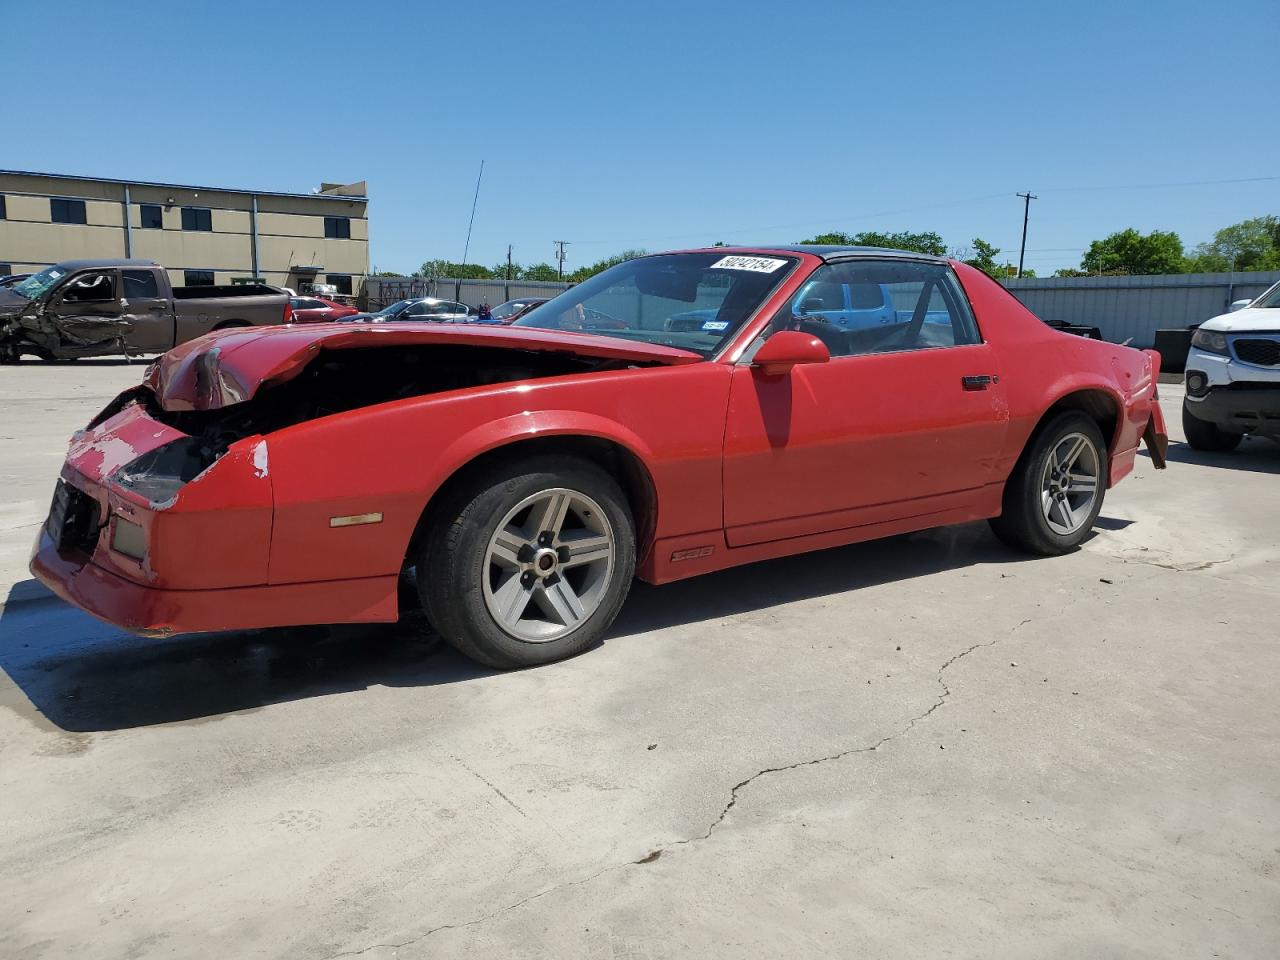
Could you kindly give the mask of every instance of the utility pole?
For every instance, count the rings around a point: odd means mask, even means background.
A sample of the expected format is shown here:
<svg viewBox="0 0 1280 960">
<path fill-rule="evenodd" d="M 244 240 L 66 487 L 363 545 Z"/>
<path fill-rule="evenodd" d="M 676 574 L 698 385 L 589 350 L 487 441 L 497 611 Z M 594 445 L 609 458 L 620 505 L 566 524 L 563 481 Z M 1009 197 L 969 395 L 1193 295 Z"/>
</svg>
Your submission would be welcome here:
<svg viewBox="0 0 1280 960">
<path fill-rule="evenodd" d="M 1017 276 L 1020 278 L 1023 273 L 1023 269 L 1028 220 L 1029 220 L 1029 204 L 1031 200 L 1039 198 L 1035 195 L 1032 195 L 1028 192 L 1015 195 L 1024 199 L 1024 220 Z"/>
<path fill-rule="evenodd" d="M 563 281 L 563 269 L 565 257 L 565 247 L 569 241 L 558 240 L 554 242 L 557 248 L 556 255 L 558 262 L 558 280 Z"/>
<path fill-rule="evenodd" d="M 512 247 L 509 243 L 507 254 L 506 281 L 510 281 L 512 278 Z"/>
</svg>

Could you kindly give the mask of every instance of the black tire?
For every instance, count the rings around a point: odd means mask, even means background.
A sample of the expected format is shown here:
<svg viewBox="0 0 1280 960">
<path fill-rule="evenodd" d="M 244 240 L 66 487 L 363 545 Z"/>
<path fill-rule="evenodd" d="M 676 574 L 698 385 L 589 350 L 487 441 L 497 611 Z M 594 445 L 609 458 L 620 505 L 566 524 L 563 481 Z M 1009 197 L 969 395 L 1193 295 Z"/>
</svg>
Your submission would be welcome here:
<svg viewBox="0 0 1280 960">
<path fill-rule="evenodd" d="M 1182 415 L 1183 431 L 1189 445 L 1196 450 L 1210 452 L 1230 452 L 1238 448 L 1243 435 L 1222 430 L 1214 423 L 1197 418 L 1191 411 L 1188 402 L 1184 400 Z"/>
<path fill-rule="evenodd" d="M 1080 411 L 1066 411 L 1046 422 L 1031 438 L 1014 468 L 1004 490 L 1002 514 L 989 522 L 999 540 L 1016 549 L 1044 556 L 1061 555 L 1075 550 L 1089 534 L 1103 503 L 1108 475 L 1107 446 L 1095 421 Z M 1053 529 L 1046 518 L 1042 504 L 1042 483 L 1051 453 L 1072 433 L 1083 435 L 1093 445 L 1099 467 L 1093 503 L 1084 522 L 1073 532 L 1065 534 Z"/>
<path fill-rule="evenodd" d="M 616 481 L 593 463 L 569 457 L 540 455 L 523 461 L 500 464 L 466 480 L 447 493 L 433 516 L 415 558 L 418 588 L 428 620 L 445 640 L 465 655 L 485 665 L 505 669 L 543 664 L 576 655 L 598 642 L 618 614 L 629 591 L 634 572 L 636 551 L 634 525 L 627 499 Z M 485 579 L 492 575 L 487 555 L 491 538 L 506 515 L 532 495 L 562 488 L 585 495 L 600 506 L 614 538 L 613 564 L 596 609 L 566 635 L 539 642 L 520 638 L 501 626 L 486 604 Z"/>
</svg>

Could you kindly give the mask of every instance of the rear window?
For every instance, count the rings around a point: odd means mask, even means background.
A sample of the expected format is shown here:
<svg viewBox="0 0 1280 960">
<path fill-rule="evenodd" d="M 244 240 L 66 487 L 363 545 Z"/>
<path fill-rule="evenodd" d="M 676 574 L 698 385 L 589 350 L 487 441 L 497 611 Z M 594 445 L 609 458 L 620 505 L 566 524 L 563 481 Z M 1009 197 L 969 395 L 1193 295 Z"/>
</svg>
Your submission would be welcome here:
<svg viewBox="0 0 1280 960">
<path fill-rule="evenodd" d="M 126 271 L 121 271 L 125 299 L 133 299 L 156 298 L 160 296 L 155 274 L 151 271 Z"/>
</svg>

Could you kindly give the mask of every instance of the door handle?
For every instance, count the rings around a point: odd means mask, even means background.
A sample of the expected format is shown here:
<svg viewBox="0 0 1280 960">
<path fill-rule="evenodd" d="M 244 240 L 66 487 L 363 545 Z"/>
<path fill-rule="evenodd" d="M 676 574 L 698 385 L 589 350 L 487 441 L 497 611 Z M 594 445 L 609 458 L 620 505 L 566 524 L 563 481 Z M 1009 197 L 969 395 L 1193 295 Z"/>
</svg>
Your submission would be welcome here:
<svg viewBox="0 0 1280 960">
<path fill-rule="evenodd" d="M 967 391 L 972 391 L 985 390 L 987 386 L 993 383 L 998 383 L 998 378 L 990 375 L 971 375 L 969 376 L 962 376 L 962 386 Z"/>
</svg>

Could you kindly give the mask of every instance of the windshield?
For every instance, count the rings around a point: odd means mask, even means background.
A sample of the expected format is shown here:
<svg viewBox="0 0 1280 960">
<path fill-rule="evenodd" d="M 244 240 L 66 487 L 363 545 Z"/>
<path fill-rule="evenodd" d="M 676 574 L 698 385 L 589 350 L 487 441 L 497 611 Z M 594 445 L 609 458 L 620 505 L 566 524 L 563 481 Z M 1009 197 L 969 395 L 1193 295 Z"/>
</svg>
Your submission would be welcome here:
<svg viewBox="0 0 1280 960">
<path fill-rule="evenodd" d="M 376 316 L 395 316 L 416 301 L 412 299 L 405 299 L 391 304 L 374 314 Z"/>
<path fill-rule="evenodd" d="M 1277 283 L 1256 299 L 1250 306 L 1260 308 L 1275 308 L 1280 309 L 1280 283 Z"/>
<path fill-rule="evenodd" d="M 517 319 L 513 325 L 579 331 L 682 348 L 710 357 L 719 350 L 795 267 L 796 258 L 734 255 L 715 253 L 688 253 L 644 257 L 619 264 L 587 280 Z"/>
<path fill-rule="evenodd" d="M 69 272 L 65 269 L 55 265 L 34 274 L 11 289 L 23 296 L 33 300 L 39 297 L 51 288 Z"/>
<path fill-rule="evenodd" d="M 512 316 L 525 307 L 529 301 L 521 301 L 513 300 L 502 304 L 492 309 L 491 314 L 495 319 L 501 319 Z"/>
</svg>

